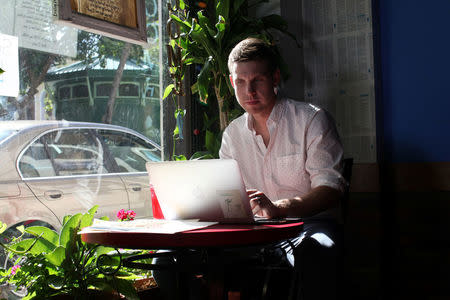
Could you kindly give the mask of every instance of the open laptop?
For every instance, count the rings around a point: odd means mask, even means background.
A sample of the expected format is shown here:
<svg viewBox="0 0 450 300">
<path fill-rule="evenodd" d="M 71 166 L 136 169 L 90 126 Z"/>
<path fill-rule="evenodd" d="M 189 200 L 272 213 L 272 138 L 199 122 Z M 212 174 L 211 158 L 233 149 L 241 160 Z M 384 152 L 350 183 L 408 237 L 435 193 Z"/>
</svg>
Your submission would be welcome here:
<svg viewBox="0 0 450 300">
<path fill-rule="evenodd" d="M 149 176 L 150 183 L 153 187 L 163 214 L 166 219 L 198 219 L 202 221 L 216 221 L 222 223 L 261 223 L 286 222 L 286 220 L 271 220 L 254 218 L 239 167 L 236 161 L 232 159 L 211 159 L 207 160 L 170 161 L 158 162 L 147 162 L 146 166 Z"/>
</svg>

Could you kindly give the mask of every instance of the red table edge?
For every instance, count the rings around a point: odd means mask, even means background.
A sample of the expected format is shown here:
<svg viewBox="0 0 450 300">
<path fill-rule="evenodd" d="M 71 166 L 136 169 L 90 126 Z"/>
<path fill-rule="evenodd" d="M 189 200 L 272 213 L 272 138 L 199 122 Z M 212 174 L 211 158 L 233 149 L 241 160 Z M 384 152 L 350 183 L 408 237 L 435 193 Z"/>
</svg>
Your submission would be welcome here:
<svg viewBox="0 0 450 300">
<path fill-rule="evenodd" d="M 240 225 L 218 224 L 200 229 L 185 231 L 173 234 L 150 233 L 138 232 L 91 232 L 81 233 L 81 237 L 84 242 L 119 248 L 138 249 L 157 249 L 190 248 L 239 247 L 269 244 L 293 238 L 299 235 L 302 230 L 303 221 L 294 223 L 257 225 Z"/>
</svg>

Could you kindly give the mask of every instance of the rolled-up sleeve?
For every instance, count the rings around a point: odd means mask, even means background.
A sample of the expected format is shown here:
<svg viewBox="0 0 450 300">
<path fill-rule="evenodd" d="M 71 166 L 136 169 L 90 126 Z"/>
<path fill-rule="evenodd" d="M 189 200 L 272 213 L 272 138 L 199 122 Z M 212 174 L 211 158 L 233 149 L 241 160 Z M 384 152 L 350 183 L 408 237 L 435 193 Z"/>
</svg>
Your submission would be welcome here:
<svg viewBox="0 0 450 300">
<path fill-rule="evenodd" d="M 341 174 L 342 169 L 343 147 L 340 141 L 337 130 L 330 116 L 323 110 L 318 110 L 311 120 L 307 129 L 306 136 L 307 150 L 306 169 L 310 176 L 311 188 L 315 188 L 321 186 L 328 186 L 338 190 L 343 191 L 345 186 L 345 180 Z"/>
</svg>

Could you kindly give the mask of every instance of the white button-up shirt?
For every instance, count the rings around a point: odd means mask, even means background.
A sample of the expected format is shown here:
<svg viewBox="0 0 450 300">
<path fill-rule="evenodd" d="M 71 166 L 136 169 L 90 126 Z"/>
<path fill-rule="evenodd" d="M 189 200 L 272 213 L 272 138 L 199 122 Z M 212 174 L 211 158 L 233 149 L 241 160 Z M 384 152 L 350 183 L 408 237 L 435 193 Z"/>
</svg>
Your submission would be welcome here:
<svg viewBox="0 0 450 300">
<path fill-rule="evenodd" d="M 323 110 L 310 104 L 289 99 L 278 99 L 267 121 L 270 137 L 269 143 L 266 148 L 261 135 L 257 135 L 253 127 L 253 117 L 247 113 L 232 121 L 223 134 L 221 148 L 219 154 L 221 158 L 234 158 L 239 164 L 246 188 L 253 188 L 264 192 L 269 199 L 274 200 L 306 195 L 312 188 L 320 186 L 327 186 L 343 191 L 345 182 L 341 174 L 341 161 L 343 154 L 343 149 L 336 129 L 328 114 Z M 330 211 L 323 215 L 330 215 Z"/>
</svg>

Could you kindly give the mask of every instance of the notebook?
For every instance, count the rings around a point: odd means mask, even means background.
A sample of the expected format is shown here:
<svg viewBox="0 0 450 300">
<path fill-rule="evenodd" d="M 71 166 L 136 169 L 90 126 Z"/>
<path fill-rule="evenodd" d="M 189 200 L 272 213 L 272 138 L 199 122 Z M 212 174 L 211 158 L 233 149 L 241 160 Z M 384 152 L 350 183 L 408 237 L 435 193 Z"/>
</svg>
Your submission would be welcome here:
<svg viewBox="0 0 450 300">
<path fill-rule="evenodd" d="M 147 162 L 146 166 L 149 176 L 150 183 L 153 188 L 165 219 L 198 219 L 202 221 L 214 221 L 222 223 L 242 223 L 281 222 L 277 220 L 255 219 L 252 213 L 248 197 L 238 164 L 234 159 L 210 159 L 208 160 L 170 161 L 156 162 Z"/>
</svg>

